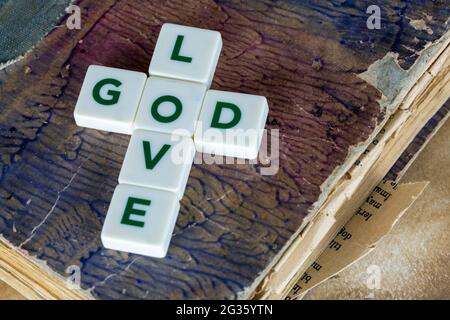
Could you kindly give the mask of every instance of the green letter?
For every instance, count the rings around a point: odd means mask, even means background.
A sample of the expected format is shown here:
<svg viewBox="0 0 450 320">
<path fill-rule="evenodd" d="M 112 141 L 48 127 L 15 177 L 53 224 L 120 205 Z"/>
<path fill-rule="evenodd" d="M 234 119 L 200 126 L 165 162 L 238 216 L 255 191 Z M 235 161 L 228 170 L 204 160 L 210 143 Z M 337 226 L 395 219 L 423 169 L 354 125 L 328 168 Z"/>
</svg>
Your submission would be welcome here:
<svg viewBox="0 0 450 320">
<path fill-rule="evenodd" d="M 146 141 L 143 141 L 144 154 L 145 160 L 145 164 L 147 169 L 152 170 L 161 159 L 164 155 L 169 149 L 171 145 L 164 144 L 154 159 L 152 159 L 151 154 L 151 149 L 150 142 Z"/>
<path fill-rule="evenodd" d="M 192 61 L 192 57 L 181 56 L 180 54 L 180 50 L 184 39 L 184 36 L 182 35 L 178 35 L 176 40 L 174 48 L 172 52 L 171 59 L 174 60 L 182 62 L 191 63 Z"/>
<path fill-rule="evenodd" d="M 160 97 L 153 102 L 151 109 L 151 114 L 154 118 L 156 120 L 163 123 L 168 123 L 173 121 L 177 119 L 180 115 L 182 111 L 182 104 L 180 100 L 174 96 L 169 95 L 165 95 Z M 176 109 L 174 113 L 170 116 L 163 116 L 158 112 L 158 108 L 161 103 L 163 103 L 164 102 L 170 102 L 174 104 Z"/>
<path fill-rule="evenodd" d="M 119 87 L 122 83 L 118 80 L 110 78 L 108 78 L 100 81 L 94 86 L 93 91 L 93 97 L 96 102 L 103 105 L 112 105 L 117 103 L 119 99 L 120 95 L 120 91 L 108 90 L 108 95 L 112 98 L 108 99 L 105 99 L 100 96 L 100 91 L 103 86 L 109 84 L 116 86 L 114 87 Z"/>
<path fill-rule="evenodd" d="M 139 227 L 144 227 L 144 222 L 140 221 L 131 220 L 129 216 L 134 215 L 145 216 L 146 212 L 142 210 L 135 209 L 133 208 L 134 204 L 138 204 L 148 206 L 152 203 L 151 202 L 150 200 L 141 199 L 132 197 L 129 197 L 126 206 L 121 222 L 123 224 Z"/>
<path fill-rule="evenodd" d="M 212 129 L 213 128 L 226 129 L 230 129 L 238 124 L 241 118 L 241 111 L 237 105 L 231 103 L 223 102 L 218 101 L 216 105 L 216 106 L 211 124 Z M 234 115 L 233 119 L 230 122 L 226 123 L 221 123 L 219 122 L 221 114 L 221 113 L 224 108 L 227 108 L 233 111 Z"/>
</svg>

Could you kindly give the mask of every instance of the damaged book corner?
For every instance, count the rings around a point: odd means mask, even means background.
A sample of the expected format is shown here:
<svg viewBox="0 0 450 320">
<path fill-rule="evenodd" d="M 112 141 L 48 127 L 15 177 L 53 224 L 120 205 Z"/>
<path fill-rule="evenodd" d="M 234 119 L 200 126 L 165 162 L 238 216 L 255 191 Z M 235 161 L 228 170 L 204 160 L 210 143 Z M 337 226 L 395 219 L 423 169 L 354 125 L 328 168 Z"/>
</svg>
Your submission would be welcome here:
<svg viewBox="0 0 450 320">
<path fill-rule="evenodd" d="M 30 299 L 301 299 L 310 290 L 371 252 L 432 181 L 401 182 L 403 175 L 450 114 L 450 38 L 449 25 L 450 7 L 427 1 L 413 1 L 403 8 L 391 0 L 369 7 L 361 3 L 270 1 L 173 1 L 169 9 L 152 0 L 139 7 L 132 0 L 116 3 L 81 0 L 76 3 L 88 13 L 77 28 L 65 27 L 72 13 L 53 14 L 53 27 L 35 39 L 21 39 L 35 44 L 0 60 L 0 120 L 0 279 Z"/>
</svg>

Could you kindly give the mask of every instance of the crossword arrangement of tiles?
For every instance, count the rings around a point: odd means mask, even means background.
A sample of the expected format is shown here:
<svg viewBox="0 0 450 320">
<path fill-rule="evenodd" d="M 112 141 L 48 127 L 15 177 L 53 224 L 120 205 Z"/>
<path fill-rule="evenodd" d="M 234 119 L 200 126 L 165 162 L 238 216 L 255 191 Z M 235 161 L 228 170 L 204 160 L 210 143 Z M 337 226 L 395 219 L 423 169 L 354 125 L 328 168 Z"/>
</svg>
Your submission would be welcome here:
<svg viewBox="0 0 450 320">
<path fill-rule="evenodd" d="M 222 43 L 220 32 L 164 23 L 161 29 L 149 68 L 149 77 L 144 73 L 93 65 L 88 68 L 74 112 L 75 120 L 78 126 L 132 135 L 119 176 L 119 183 L 114 192 L 101 234 L 103 245 L 107 248 L 156 257 L 164 257 L 167 252 L 180 207 L 179 201 L 183 196 L 196 151 L 243 158 L 256 158 L 261 142 L 262 134 L 268 113 L 268 105 L 265 97 L 224 91 L 209 90 L 220 54 Z M 231 129 L 237 132 L 252 130 L 259 132 L 256 139 L 217 139 L 218 135 L 225 137 Z"/>
</svg>

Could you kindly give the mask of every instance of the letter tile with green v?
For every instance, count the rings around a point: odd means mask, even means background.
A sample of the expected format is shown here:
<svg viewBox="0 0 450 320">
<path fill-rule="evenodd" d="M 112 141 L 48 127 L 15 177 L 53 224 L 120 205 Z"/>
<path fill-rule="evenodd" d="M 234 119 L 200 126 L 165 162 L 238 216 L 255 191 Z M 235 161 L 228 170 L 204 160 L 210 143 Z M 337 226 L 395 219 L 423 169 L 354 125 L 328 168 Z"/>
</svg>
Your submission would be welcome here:
<svg viewBox="0 0 450 320">
<path fill-rule="evenodd" d="M 214 90 L 209 90 L 222 48 L 221 33 L 214 31 L 172 24 L 164 24 L 161 29 L 147 73 L 93 65 L 88 68 L 74 111 L 74 118 L 78 126 L 124 134 L 131 134 L 131 138 L 118 179 L 119 183 L 114 192 L 103 227 L 101 235 L 102 243 L 106 248 L 161 258 L 166 256 L 180 206 L 179 202 L 184 193 L 196 151 L 221 156 L 255 159 L 258 153 L 268 112 L 268 104 L 266 98 L 262 96 Z"/>
</svg>

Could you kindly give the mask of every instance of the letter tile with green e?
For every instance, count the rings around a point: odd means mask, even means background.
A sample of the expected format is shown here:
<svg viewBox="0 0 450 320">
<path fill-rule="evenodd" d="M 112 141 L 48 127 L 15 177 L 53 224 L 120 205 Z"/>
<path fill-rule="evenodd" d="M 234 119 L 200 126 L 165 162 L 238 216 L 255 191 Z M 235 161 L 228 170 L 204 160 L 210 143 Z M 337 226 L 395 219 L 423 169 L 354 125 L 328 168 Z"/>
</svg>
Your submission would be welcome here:
<svg viewBox="0 0 450 320">
<path fill-rule="evenodd" d="M 114 192 L 102 230 L 101 237 L 102 242 L 105 247 L 116 250 L 147 255 L 157 257 L 165 257 L 179 210 L 179 203 L 178 199 L 174 193 L 161 190 L 146 188 L 123 184 L 119 184 L 116 188 Z"/>
</svg>

